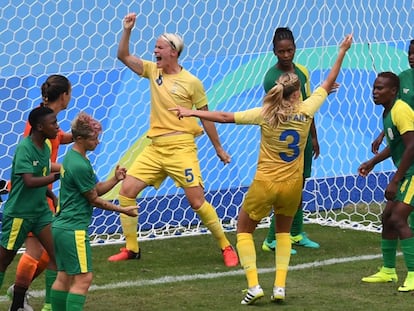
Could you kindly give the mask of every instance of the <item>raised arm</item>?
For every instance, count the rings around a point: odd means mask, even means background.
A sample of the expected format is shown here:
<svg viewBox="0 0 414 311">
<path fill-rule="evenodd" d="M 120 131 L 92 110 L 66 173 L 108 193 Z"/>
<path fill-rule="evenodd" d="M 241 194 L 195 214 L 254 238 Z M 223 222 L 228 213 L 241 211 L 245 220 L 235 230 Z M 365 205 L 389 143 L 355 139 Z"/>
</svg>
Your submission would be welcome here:
<svg viewBox="0 0 414 311">
<path fill-rule="evenodd" d="M 143 74 L 143 63 L 141 59 L 135 56 L 130 54 L 129 48 L 129 44 L 131 32 L 135 24 L 136 18 L 136 13 L 130 13 L 125 16 L 123 23 L 123 31 L 120 42 L 118 47 L 117 58 L 133 71 L 139 75 Z"/>
<path fill-rule="evenodd" d="M 351 46 L 353 37 L 351 33 L 350 35 L 347 35 L 341 44 L 339 50 L 337 58 L 329 73 L 327 78 L 326 79 L 321 85 L 321 87 L 325 89 L 328 93 L 330 93 L 335 84 L 335 81 L 338 75 L 344 58 L 346 53 L 349 49 Z"/>
</svg>

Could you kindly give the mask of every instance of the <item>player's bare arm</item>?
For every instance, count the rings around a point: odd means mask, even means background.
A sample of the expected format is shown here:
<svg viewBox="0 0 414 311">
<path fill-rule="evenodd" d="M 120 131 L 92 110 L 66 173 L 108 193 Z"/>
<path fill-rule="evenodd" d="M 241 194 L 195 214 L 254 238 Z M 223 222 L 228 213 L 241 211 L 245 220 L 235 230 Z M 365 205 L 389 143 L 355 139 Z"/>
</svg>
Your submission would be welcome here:
<svg viewBox="0 0 414 311">
<path fill-rule="evenodd" d="M 369 160 L 363 163 L 359 166 L 358 171 L 359 175 L 365 177 L 371 172 L 375 165 L 383 161 L 391 156 L 390 148 L 386 146 L 386 148 Z"/>
<path fill-rule="evenodd" d="M 136 13 L 130 13 L 125 16 L 123 23 L 124 30 L 122 34 L 120 42 L 118 47 L 117 58 L 133 71 L 139 75 L 142 75 L 143 71 L 143 63 L 141 59 L 135 56 L 130 54 L 129 47 L 130 38 L 132 29 L 134 27 L 136 19 Z"/>
<path fill-rule="evenodd" d="M 98 196 L 100 196 L 106 193 L 110 190 L 117 184 L 121 181 L 125 179 L 127 170 L 123 167 L 120 167 L 120 165 L 117 165 L 115 171 L 114 176 L 111 178 L 103 182 L 99 182 L 96 184 L 96 188 Z"/>
<path fill-rule="evenodd" d="M 215 126 L 214 122 L 207 120 L 201 119 L 202 124 L 204 129 L 208 136 L 216 151 L 217 156 L 218 156 L 223 163 L 226 164 L 230 163 L 231 159 L 230 155 L 224 150 L 222 146 Z M 197 111 L 204 112 L 208 112 L 208 105 L 202 107 Z"/>
<path fill-rule="evenodd" d="M 99 197 L 96 188 L 94 188 L 84 193 L 83 194 L 88 201 L 91 205 L 102 209 L 111 211 L 120 212 L 132 217 L 136 217 L 138 215 L 137 210 L 138 210 L 138 206 L 134 206 L 122 207 L 114 204 Z"/>
<path fill-rule="evenodd" d="M 60 174 L 58 173 L 52 173 L 46 176 L 37 177 L 32 175 L 34 174 L 24 173 L 26 174 L 22 174 L 22 177 L 25 185 L 30 188 L 33 188 L 45 186 L 52 183 L 60 178 Z"/>
</svg>

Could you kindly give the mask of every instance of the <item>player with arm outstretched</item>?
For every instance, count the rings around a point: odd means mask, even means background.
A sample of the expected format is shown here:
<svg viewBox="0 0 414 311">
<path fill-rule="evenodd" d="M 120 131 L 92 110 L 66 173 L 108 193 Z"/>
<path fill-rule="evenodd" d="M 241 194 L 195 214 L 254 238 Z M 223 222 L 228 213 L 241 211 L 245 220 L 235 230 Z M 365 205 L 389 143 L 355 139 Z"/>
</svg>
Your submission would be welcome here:
<svg viewBox="0 0 414 311">
<path fill-rule="evenodd" d="M 138 156 L 130 168 L 119 193 L 119 199 L 121 206 L 129 206 L 136 202 L 136 198 L 142 190 L 149 186 L 159 187 L 167 176 L 171 177 L 177 186 L 182 188 L 189 203 L 194 211 L 216 239 L 221 250 L 225 265 L 231 267 L 238 265 L 238 257 L 226 236 L 214 207 L 205 199 L 203 182 L 200 169 L 195 138 L 204 132 L 195 119 L 180 121 L 166 109 L 180 105 L 190 109 L 194 107 L 200 110 L 208 110 L 208 102 L 202 82 L 179 64 L 178 59 L 184 47 L 183 39 L 176 34 L 164 33 L 156 40 L 154 52 L 155 62 L 141 59 L 129 53 L 129 44 L 131 32 L 136 20 L 136 14 L 132 13 L 125 16 L 123 24 L 124 28 L 118 50 L 118 58 L 129 68 L 138 75 L 149 80 L 151 95 L 150 127 L 147 135 L 152 142 Z M 119 253 L 109 257 L 108 261 L 120 261 L 134 258 L 139 259 L 141 255 L 137 239 L 137 217 L 133 218 L 121 215 L 121 223 L 127 246 Z M 214 123 L 209 121 L 202 121 L 203 127 L 214 147 L 218 156 L 225 164 L 230 162 L 230 157 L 222 147 Z"/>
<path fill-rule="evenodd" d="M 296 47 L 295 40 L 292 31 L 286 27 L 280 27 L 275 30 L 273 38 L 273 52 L 277 59 L 277 63 L 268 70 L 264 78 L 263 86 L 266 93 L 273 87 L 280 76 L 284 73 L 294 73 L 298 76 L 301 83 L 301 89 L 300 87 L 302 101 L 309 97 L 311 93 L 309 73 L 306 67 L 293 62 L 295 57 Z M 319 248 L 319 244 L 311 240 L 303 230 L 303 219 L 302 200 L 301 200 L 293 221 L 291 231 L 291 239 L 293 245 L 302 246 L 310 248 Z M 313 118 L 311 125 L 304 153 L 304 181 L 311 176 L 312 158 L 318 158 L 320 152 L 315 123 Z M 266 239 L 263 241 L 262 248 L 265 251 L 274 251 L 276 242 L 275 237 L 275 218 L 273 214 Z M 291 253 L 296 255 L 296 250 L 292 248 Z"/>
<path fill-rule="evenodd" d="M 303 182 L 303 161 L 304 151 L 311 123 L 314 115 L 335 85 L 335 81 L 339 73 L 345 55 L 352 43 L 352 35 L 348 35 L 341 44 L 337 58 L 326 80 L 315 91 L 309 98 L 302 102 L 300 91 L 301 82 L 295 73 L 285 73 L 280 76 L 275 86 L 265 95 L 262 107 L 234 113 L 226 112 L 216 112 L 193 110 L 182 107 L 170 108 L 169 111 L 175 111 L 179 119 L 187 117 L 197 117 L 214 122 L 259 125 L 261 129 L 261 138 L 259 158 L 255 177 L 246 195 L 238 215 L 237 230 L 237 250 L 247 278 L 248 290 L 240 304 L 251 304 L 265 295 L 259 283 L 256 262 L 256 253 L 253 237 L 253 233 L 261 219 L 269 215 L 272 209 L 276 217 L 276 231 L 275 280 L 271 300 L 277 302 L 285 300 L 286 279 L 291 253 L 291 245 L 290 233 L 292 222 L 300 201 Z"/>
</svg>

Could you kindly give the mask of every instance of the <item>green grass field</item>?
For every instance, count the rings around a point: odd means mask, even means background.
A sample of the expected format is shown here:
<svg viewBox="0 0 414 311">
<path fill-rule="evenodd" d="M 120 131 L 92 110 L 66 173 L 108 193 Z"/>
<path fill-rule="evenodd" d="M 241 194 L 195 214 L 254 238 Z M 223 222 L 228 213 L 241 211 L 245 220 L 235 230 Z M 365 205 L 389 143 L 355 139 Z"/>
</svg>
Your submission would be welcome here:
<svg viewBox="0 0 414 311">
<path fill-rule="evenodd" d="M 261 244 L 266 234 L 267 229 L 258 229 L 255 234 L 260 282 L 265 292 L 265 297 L 252 306 L 243 306 L 239 304 L 243 297 L 242 290 L 247 287 L 243 271 L 240 267 L 228 269 L 223 265 L 221 255 L 212 237 L 207 235 L 148 241 L 141 241 L 142 259 L 128 262 L 110 263 L 106 260 L 108 256 L 118 251 L 119 245 L 102 246 L 94 247 L 94 281 L 87 298 L 85 310 L 93 311 L 144 310 L 170 311 L 181 310 L 197 311 L 206 310 L 281 310 L 285 311 L 302 310 L 411 310 L 414 305 L 414 293 L 398 293 L 397 288 L 404 280 L 406 271 L 401 255 L 397 261 L 397 268 L 400 280 L 397 284 L 365 284 L 360 281 L 361 277 L 375 272 L 381 266 L 380 234 L 313 225 L 304 225 L 308 235 L 321 244 L 321 249 L 296 248 L 299 253 L 291 257 L 290 270 L 288 274 L 286 302 L 282 305 L 271 303 L 270 298 L 274 277 L 274 254 L 261 251 Z M 45 280 L 41 277 L 32 284 L 31 292 L 35 295 L 29 300 L 36 311 L 40 310 L 43 302 L 42 291 Z M 6 274 L 6 278 L 0 294 L 0 310 L 7 310 L 9 306 L 4 293 L 14 278 L 16 258 Z M 235 233 L 229 233 L 230 240 L 235 244 Z"/>
</svg>

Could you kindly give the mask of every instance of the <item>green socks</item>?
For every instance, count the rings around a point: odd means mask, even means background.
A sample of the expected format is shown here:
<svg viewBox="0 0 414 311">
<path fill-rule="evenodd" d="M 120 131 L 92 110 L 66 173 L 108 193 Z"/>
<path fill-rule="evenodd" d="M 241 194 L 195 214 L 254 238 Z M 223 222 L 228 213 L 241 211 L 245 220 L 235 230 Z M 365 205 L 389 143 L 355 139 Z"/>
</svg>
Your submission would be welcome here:
<svg viewBox="0 0 414 311">
<path fill-rule="evenodd" d="M 400 241 L 401 245 L 401 248 L 404 256 L 404 260 L 408 271 L 413 273 L 414 269 L 414 237 L 410 237 L 412 238 L 405 239 Z"/>
<path fill-rule="evenodd" d="M 266 240 L 268 243 L 272 243 L 275 238 L 275 217 L 274 213 L 271 217 L 271 221 L 268 232 L 266 239 Z"/>
<path fill-rule="evenodd" d="M 57 272 L 56 271 L 47 269 L 45 273 L 45 303 L 51 303 L 50 292 L 51 292 L 51 288 L 56 278 L 57 274 Z"/>
<path fill-rule="evenodd" d="M 302 208 L 299 208 L 296 213 L 293 219 L 293 221 L 291 229 L 291 236 L 296 236 L 302 233 L 303 231 L 303 212 Z"/>
<path fill-rule="evenodd" d="M 86 296 L 77 294 L 69 293 L 67 296 L 67 298 L 66 311 L 82 311 L 86 300 Z"/>
<path fill-rule="evenodd" d="M 381 247 L 383 258 L 384 263 L 384 267 L 389 268 L 395 268 L 396 266 L 396 254 L 398 242 L 398 239 L 394 240 L 390 240 L 382 239 L 381 242 Z"/>
<path fill-rule="evenodd" d="M 51 289 L 50 298 L 51 300 L 52 310 L 67 311 L 66 307 L 66 303 L 68 294 L 68 292 Z"/>
<path fill-rule="evenodd" d="M 6 272 L 0 272 L 0 289 L 2 287 L 4 279 L 5 273 Z"/>
<path fill-rule="evenodd" d="M 63 291 L 53 290 L 52 288 L 51 293 L 52 308 L 53 310 L 64 311 L 82 311 L 86 300 L 86 296 L 77 294 L 70 293 Z"/>
<path fill-rule="evenodd" d="M 300 209 L 298 209 L 294 217 L 291 229 L 291 236 L 296 236 L 302 233 L 303 231 L 303 211 L 300 207 Z M 273 214 L 271 218 L 271 221 L 266 239 L 267 243 L 272 243 L 275 239 L 275 217 L 277 217 Z"/>
</svg>

